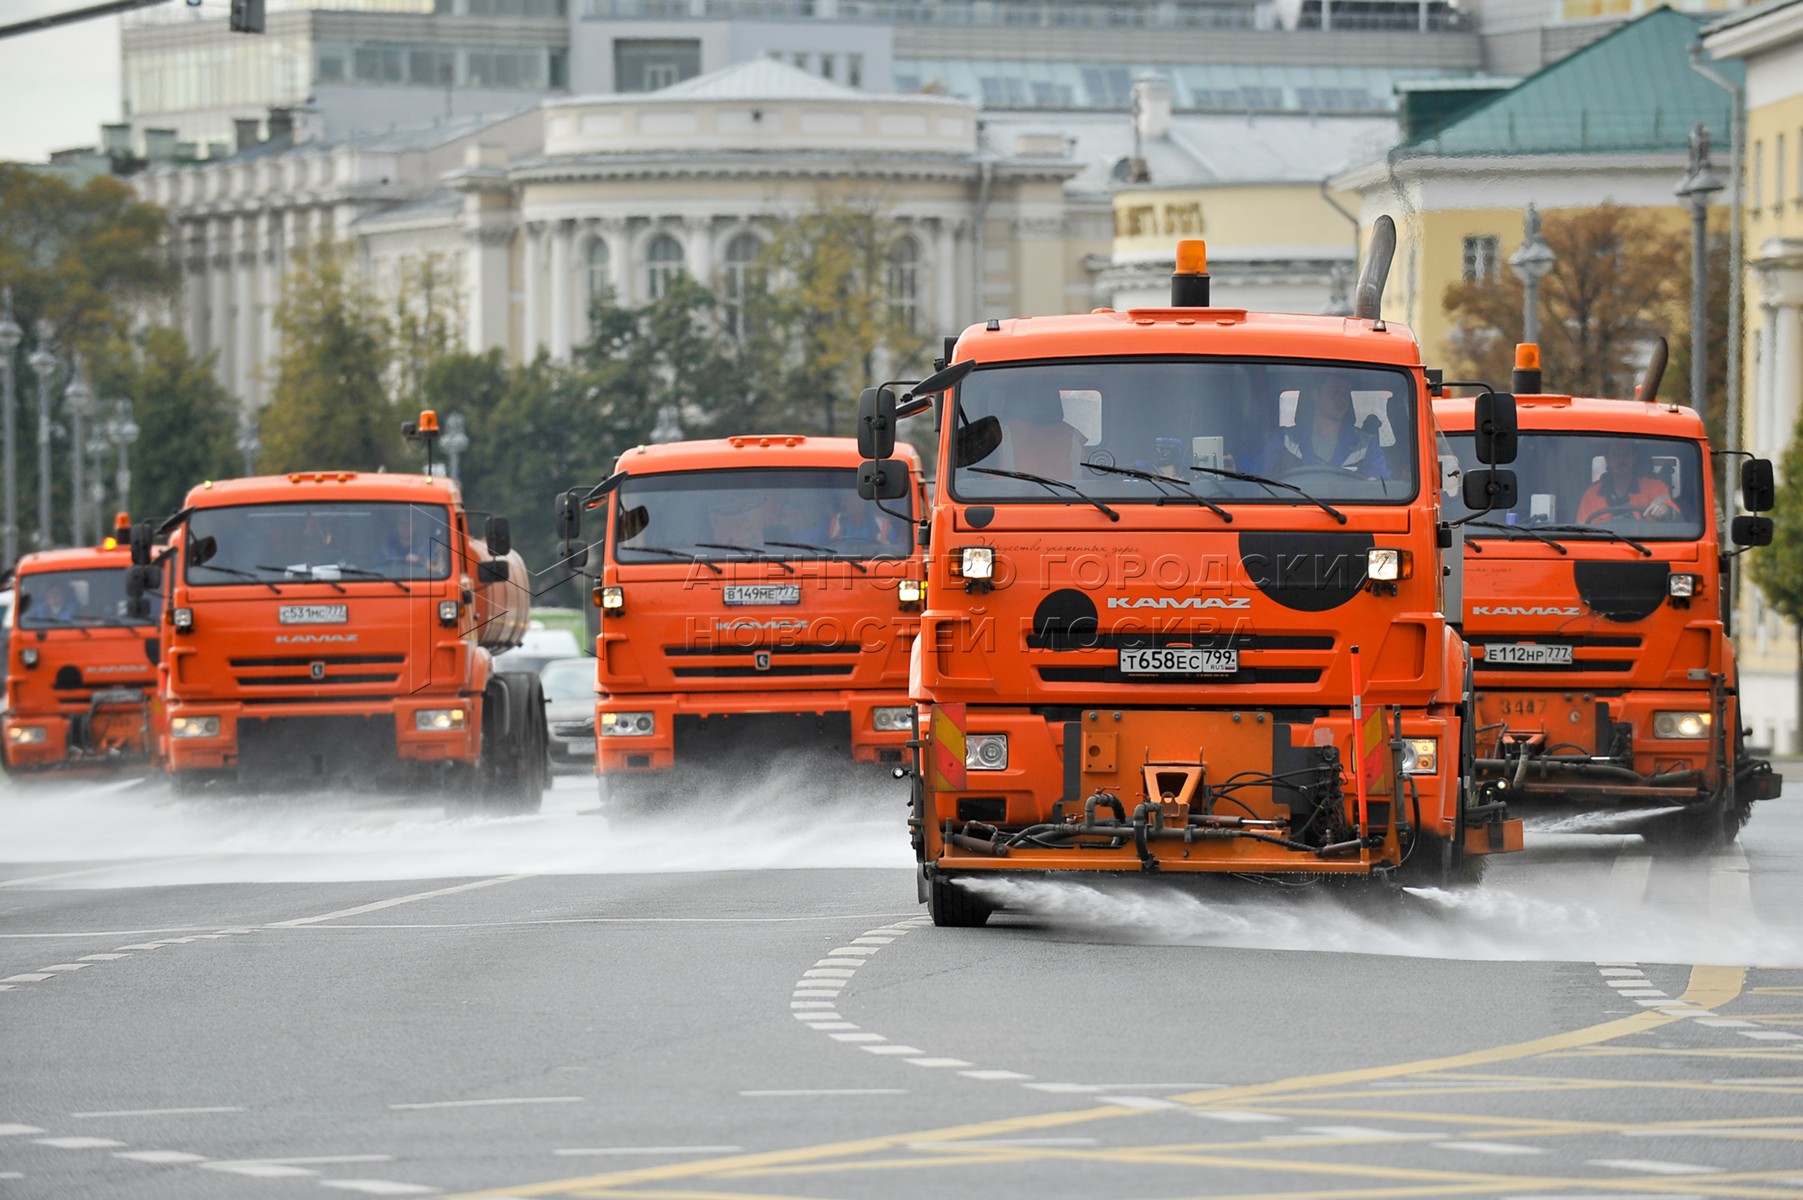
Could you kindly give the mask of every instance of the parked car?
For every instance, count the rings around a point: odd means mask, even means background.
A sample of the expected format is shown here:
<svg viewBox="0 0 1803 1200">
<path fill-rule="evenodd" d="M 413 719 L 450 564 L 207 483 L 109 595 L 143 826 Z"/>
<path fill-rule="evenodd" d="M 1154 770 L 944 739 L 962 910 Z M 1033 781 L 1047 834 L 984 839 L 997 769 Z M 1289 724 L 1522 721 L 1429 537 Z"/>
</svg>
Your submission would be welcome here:
<svg viewBox="0 0 1803 1200">
<path fill-rule="evenodd" d="M 546 663 L 541 672 L 541 681 L 547 701 L 547 716 L 550 732 L 550 751 L 553 770 L 564 773 L 594 773 L 596 751 L 595 717 L 596 713 L 596 672 L 594 659 L 585 657 L 559 657 Z"/>
<path fill-rule="evenodd" d="M 496 657 L 496 669 L 502 671 L 539 672 L 553 660 L 580 656 L 581 649 L 574 635 L 567 630 L 547 628 L 535 620 L 530 625 L 520 646 Z"/>
</svg>

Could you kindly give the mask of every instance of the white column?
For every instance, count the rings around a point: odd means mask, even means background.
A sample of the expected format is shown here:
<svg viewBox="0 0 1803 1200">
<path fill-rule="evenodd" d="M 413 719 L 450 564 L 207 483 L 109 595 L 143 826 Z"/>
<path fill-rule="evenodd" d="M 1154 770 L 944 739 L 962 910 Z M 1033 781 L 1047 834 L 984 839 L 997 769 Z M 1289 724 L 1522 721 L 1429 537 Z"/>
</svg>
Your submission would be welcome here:
<svg viewBox="0 0 1803 1200">
<path fill-rule="evenodd" d="M 935 222 L 936 229 L 930 267 L 933 273 L 935 303 L 931 331 L 940 334 L 956 332 L 962 329 L 957 322 L 955 288 L 957 273 L 955 244 L 950 221 L 940 219 Z"/>
<path fill-rule="evenodd" d="M 528 362 L 535 358 L 544 342 L 541 297 L 544 252 L 542 224 L 534 223 L 526 226 L 524 230 L 522 273 L 523 313 L 523 342 L 521 360 Z"/>
<path fill-rule="evenodd" d="M 1759 307 L 1763 320 L 1757 335 L 1754 393 L 1750 430 L 1743 430 L 1743 443 L 1754 455 L 1771 457 L 1771 449 L 1774 377 L 1773 372 L 1778 313 L 1776 305 L 1765 303 Z"/>
<path fill-rule="evenodd" d="M 231 219 L 221 218 L 210 223 L 207 261 L 211 297 L 210 342 L 208 349 L 218 352 L 215 368 L 216 378 L 222 387 L 236 394 L 234 353 L 235 349 L 232 325 L 232 283 L 233 277 Z"/>
<path fill-rule="evenodd" d="M 255 300 L 255 276 L 258 238 L 257 234 L 258 216 L 247 215 L 237 218 L 232 260 L 236 312 L 233 324 L 233 339 L 236 347 L 234 368 L 235 390 L 241 403 L 251 403 L 253 386 L 252 380 L 257 364 L 255 352 L 257 314 Z"/>
<path fill-rule="evenodd" d="M 685 241 L 685 260 L 690 276 L 705 287 L 712 287 L 713 248 L 712 239 L 712 217 L 691 217 L 683 221 Z"/>
<path fill-rule="evenodd" d="M 553 359 L 566 360 L 571 356 L 573 323 L 572 312 L 572 263 L 573 221 L 561 220 L 554 224 L 550 251 L 551 319 L 550 350 Z"/>
<path fill-rule="evenodd" d="M 508 350 L 510 337 L 510 311 L 509 248 L 515 231 L 509 226 L 486 226 L 471 232 L 466 253 L 469 305 L 469 324 L 466 336 L 471 353 L 482 353 L 497 347 Z"/>
<path fill-rule="evenodd" d="M 1799 399 L 1803 394 L 1803 310 L 1795 300 L 1775 306 L 1776 318 L 1772 375 L 1772 408 L 1768 438 L 1774 460 L 1780 456 L 1792 437 L 1797 418 Z"/>
<path fill-rule="evenodd" d="M 207 336 L 207 264 L 206 227 L 204 222 L 188 222 L 181 227 L 181 250 L 184 274 L 185 332 L 191 352 L 198 356 L 205 355 Z"/>
</svg>

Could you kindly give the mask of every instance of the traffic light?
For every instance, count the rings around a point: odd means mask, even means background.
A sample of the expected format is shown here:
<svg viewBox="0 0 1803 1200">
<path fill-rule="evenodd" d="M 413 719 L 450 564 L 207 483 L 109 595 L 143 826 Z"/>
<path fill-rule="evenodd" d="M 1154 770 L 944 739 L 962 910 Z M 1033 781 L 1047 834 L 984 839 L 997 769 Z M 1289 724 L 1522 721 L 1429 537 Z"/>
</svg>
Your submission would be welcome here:
<svg viewBox="0 0 1803 1200">
<path fill-rule="evenodd" d="M 265 32 L 265 0 L 231 0 L 230 11 L 230 29 L 235 32 L 260 33 Z"/>
</svg>

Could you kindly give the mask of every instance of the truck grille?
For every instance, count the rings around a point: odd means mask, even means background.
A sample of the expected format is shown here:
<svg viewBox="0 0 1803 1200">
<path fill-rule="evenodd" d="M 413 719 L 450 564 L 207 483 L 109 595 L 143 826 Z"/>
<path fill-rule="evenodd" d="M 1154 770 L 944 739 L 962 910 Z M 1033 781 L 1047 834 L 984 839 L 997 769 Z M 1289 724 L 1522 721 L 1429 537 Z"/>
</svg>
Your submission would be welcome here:
<svg viewBox="0 0 1803 1200">
<path fill-rule="evenodd" d="M 1116 666 L 1089 667 L 1041 667 L 1036 670 L 1042 681 L 1048 683 L 1097 683 L 1135 685 L 1180 683 L 1189 685 L 1308 684 L 1318 682 L 1323 673 L 1321 669 L 1305 667 L 1243 667 L 1233 675 L 1195 674 L 1127 675 Z"/>
<path fill-rule="evenodd" d="M 1478 657 L 1474 663 L 1475 670 L 1482 673 L 1624 673 L 1632 670 L 1643 640 L 1639 637 L 1618 635 L 1527 636 L 1506 635 L 1481 635 L 1467 638 L 1472 646 L 1529 641 L 1542 645 L 1563 645 L 1573 647 L 1573 662 L 1565 664 L 1528 664 L 1495 662 Z M 1586 651 L 1634 651 L 1630 656 L 1602 656 Z"/>
<path fill-rule="evenodd" d="M 693 679 L 778 678 L 790 677 L 843 678 L 853 675 L 860 650 L 855 644 L 804 644 L 763 647 L 726 646 L 670 647 L 665 649 L 666 659 L 673 660 L 672 673 L 677 678 Z M 830 663 L 789 661 L 795 658 L 826 655 L 844 656 L 847 661 Z M 756 657 L 761 654 L 768 654 L 768 667 L 758 667 Z M 698 660 L 706 665 L 682 666 L 673 663 Z"/>
<path fill-rule="evenodd" d="M 236 682 L 244 687 L 326 687 L 397 683 L 406 659 L 404 655 L 297 655 L 229 659 Z M 325 674 L 316 680 L 311 673 L 314 663 L 323 664 Z M 388 667 L 390 670 L 354 670 L 359 667 Z"/>
</svg>

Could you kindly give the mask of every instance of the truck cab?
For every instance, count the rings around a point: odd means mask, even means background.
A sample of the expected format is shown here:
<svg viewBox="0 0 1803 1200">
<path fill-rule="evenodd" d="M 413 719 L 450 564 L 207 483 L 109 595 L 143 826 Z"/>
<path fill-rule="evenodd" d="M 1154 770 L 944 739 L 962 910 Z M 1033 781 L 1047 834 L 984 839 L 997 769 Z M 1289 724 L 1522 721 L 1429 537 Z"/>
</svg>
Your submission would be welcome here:
<svg viewBox="0 0 1803 1200">
<path fill-rule="evenodd" d="M 861 458 L 852 438 L 746 436 L 638 447 L 622 455 L 611 478 L 565 502 L 589 506 L 601 519 L 591 610 L 596 616 L 596 767 L 611 795 L 656 795 L 690 766 L 740 764 L 766 756 L 772 747 L 818 746 L 840 761 L 901 766 L 915 725 L 907 688 L 909 654 L 918 625 L 922 568 L 913 525 L 924 505 L 919 456 L 905 452 L 902 493 L 883 505 L 860 499 L 856 484 Z M 587 558 L 572 540 L 565 556 Z M 571 508 L 565 538 L 577 533 Z"/>
<path fill-rule="evenodd" d="M 146 764 L 152 748 L 151 707 L 159 650 L 155 614 L 128 596 L 126 582 L 132 564 L 128 548 L 111 536 L 100 546 L 47 551 L 23 556 L 16 567 L 7 643 L 5 712 L 0 724 L 6 770 L 16 774 L 54 770 L 94 770 Z"/>
<path fill-rule="evenodd" d="M 1466 637 L 1474 651 L 1476 767 L 1479 778 L 1506 793 L 1515 809 L 1629 815 L 1670 810 L 1639 828 L 1655 841 L 1705 849 L 1735 837 L 1757 799 L 1775 797 L 1781 782 L 1767 763 L 1748 754 L 1741 737 L 1735 652 L 1726 621 L 1730 561 L 1716 509 L 1716 465 L 1699 416 L 1690 408 L 1644 400 L 1576 397 L 1542 391 L 1537 365 L 1517 370 L 1519 446 L 1514 494 L 1478 507 L 1462 502 L 1461 477 L 1482 469 L 1473 456 L 1473 402 L 1447 397 L 1434 402 L 1443 437 L 1441 479 L 1448 511 L 1463 523 Z M 1748 508 L 1770 507 L 1770 463 L 1755 459 L 1745 464 Z M 1741 517 L 1732 531 L 1750 545 L 1770 537 L 1770 523 Z M 1532 347 L 1523 346 L 1522 363 L 1538 363 Z"/>
<path fill-rule="evenodd" d="M 1352 319 L 1251 312 L 1210 302 L 1202 244 L 1182 244 L 1170 307 L 992 321 L 966 329 L 944 356 L 951 366 L 903 395 L 867 394 L 861 413 L 870 493 L 885 494 L 895 421 L 931 408 L 939 434 L 938 497 L 930 513 L 929 572 L 911 689 L 923 717 L 911 823 L 922 897 L 938 925 L 981 925 L 995 906 L 979 881 L 1018 872 L 1226 873 L 1307 879 L 1414 872 L 1440 880 L 1489 852 L 1520 847 L 1520 825 L 1467 786 L 1466 650 L 1443 611 L 1440 495 L 1424 371 L 1411 333 L 1368 312 Z"/>
</svg>

